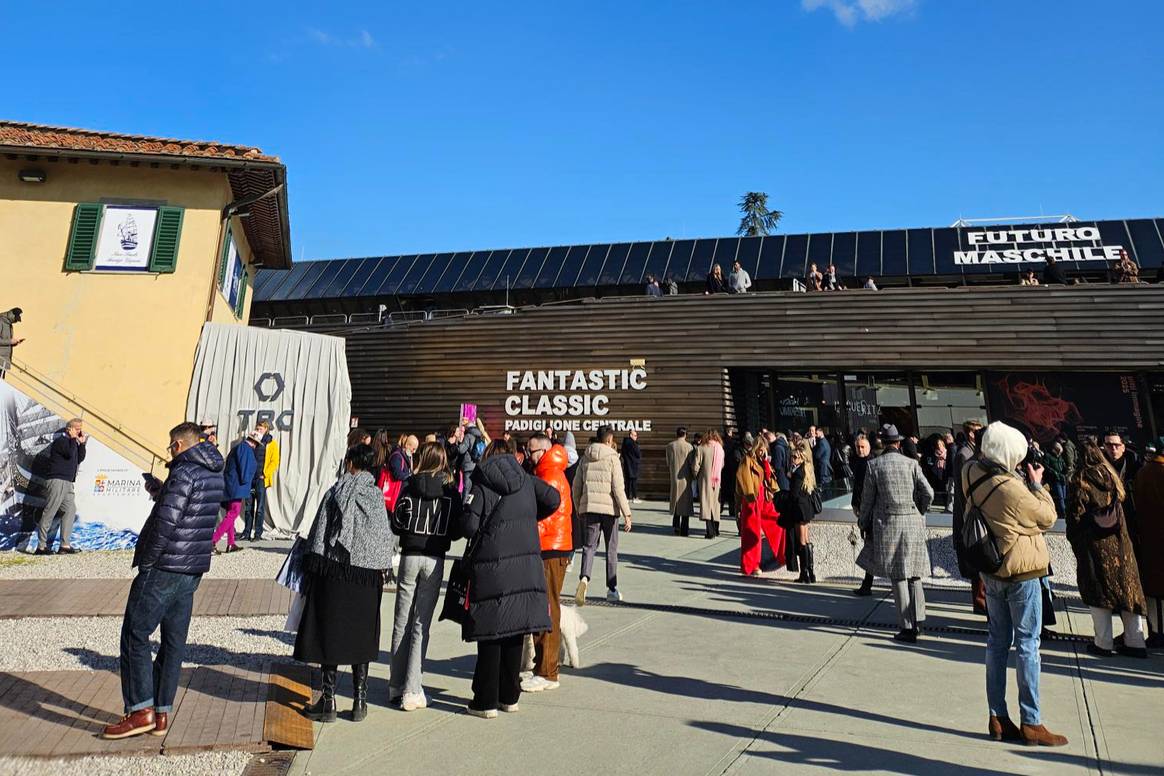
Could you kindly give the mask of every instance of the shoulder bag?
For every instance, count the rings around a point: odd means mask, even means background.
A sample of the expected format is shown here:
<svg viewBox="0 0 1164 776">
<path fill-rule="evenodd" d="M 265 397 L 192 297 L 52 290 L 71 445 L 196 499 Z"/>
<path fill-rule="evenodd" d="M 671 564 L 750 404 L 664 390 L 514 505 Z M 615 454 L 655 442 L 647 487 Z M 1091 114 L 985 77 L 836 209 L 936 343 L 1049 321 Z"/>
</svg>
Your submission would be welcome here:
<svg viewBox="0 0 1164 776">
<path fill-rule="evenodd" d="M 971 484 L 967 494 L 967 504 L 964 515 L 961 533 L 959 538 L 966 562 L 979 573 L 995 574 L 1002 565 L 1003 558 L 979 504 L 974 504 L 973 495 L 980 485 L 994 475 L 986 474 Z M 1003 484 L 1004 480 L 994 487 L 987 495 L 985 501 Z"/>
<path fill-rule="evenodd" d="M 444 599 L 438 620 L 450 620 L 461 625 L 467 624 L 470 619 L 469 611 L 470 601 L 470 583 L 468 570 L 471 560 L 476 553 L 489 520 L 485 517 L 473 538 L 469 542 L 463 557 L 452 562 Z"/>
<path fill-rule="evenodd" d="M 1124 519 L 1124 512 L 1121 501 L 1113 495 L 1111 503 L 1106 508 L 1093 510 L 1088 513 L 1091 524 L 1091 532 L 1095 538 L 1104 538 L 1119 533 L 1121 523 Z"/>
</svg>

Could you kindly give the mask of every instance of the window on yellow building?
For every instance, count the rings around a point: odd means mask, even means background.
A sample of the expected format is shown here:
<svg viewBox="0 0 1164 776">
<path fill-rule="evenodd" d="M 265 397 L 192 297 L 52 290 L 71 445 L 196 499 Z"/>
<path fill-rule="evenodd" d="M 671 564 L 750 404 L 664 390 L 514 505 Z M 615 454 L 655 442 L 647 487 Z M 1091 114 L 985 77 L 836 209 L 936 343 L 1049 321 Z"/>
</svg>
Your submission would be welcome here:
<svg viewBox="0 0 1164 776">
<path fill-rule="evenodd" d="M 75 207 L 71 231 L 66 249 L 64 271 L 134 272 L 171 273 L 175 271 L 184 213 L 184 209 L 179 207 L 91 203 L 78 203 Z"/>
<path fill-rule="evenodd" d="M 237 318 L 242 318 L 244 310 L 246 293 L 249 279 L 245 264 L 234 240 L 232 228 L 228 226 L 224 239 L 223 248 L 220 256 L 218 286 L 220 291 L 229 303 Z"/>
</svg>

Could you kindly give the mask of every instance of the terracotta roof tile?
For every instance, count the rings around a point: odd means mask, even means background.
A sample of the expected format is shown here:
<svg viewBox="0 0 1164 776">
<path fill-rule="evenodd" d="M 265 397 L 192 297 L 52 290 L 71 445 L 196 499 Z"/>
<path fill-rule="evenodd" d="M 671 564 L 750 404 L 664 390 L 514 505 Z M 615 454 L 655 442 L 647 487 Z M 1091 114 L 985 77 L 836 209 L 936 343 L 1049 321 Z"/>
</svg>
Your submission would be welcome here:
<svg viewBox="0 0 1164 776">
<path fill-rule="evenodd" d="M 248 160 L 279 163 L 279 157 L 265 154 L 258 148 L 207 141 L 197 141 L 132 135 L 75 128 L 49 126 L 0 120 L 0 146 L 14 146 L 35 148 L 190 157 L 195 158 Z"/>
</svg>

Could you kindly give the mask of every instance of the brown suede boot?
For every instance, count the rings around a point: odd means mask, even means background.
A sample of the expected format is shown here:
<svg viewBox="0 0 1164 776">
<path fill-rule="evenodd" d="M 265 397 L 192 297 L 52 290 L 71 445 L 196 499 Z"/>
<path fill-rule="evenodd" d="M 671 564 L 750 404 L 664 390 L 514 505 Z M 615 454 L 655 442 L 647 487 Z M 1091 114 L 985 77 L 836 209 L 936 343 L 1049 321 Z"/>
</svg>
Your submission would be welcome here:
<svg viewBox="0 0 1164 776">
<path fill-rule="evenodd" d="M 1044 725 L 1029 725 L 1023 724 L 1021 727 L 1021 733 L 1025 744 L 1029 746 L 1048 746 L 1057 747 L 1067 745 L 1068 739 L 1064 736 L 1055 734 L 1047 730 Z"/>
<path fill-rule="evenodd" d="M 991 738 L 996 741 L 1016 741 L 1021 742 L 1025 740 L 1020 729 L 1007 717 L 999 717 L 991 715 L 988 722 L 988 732 Z"/>
</svg>

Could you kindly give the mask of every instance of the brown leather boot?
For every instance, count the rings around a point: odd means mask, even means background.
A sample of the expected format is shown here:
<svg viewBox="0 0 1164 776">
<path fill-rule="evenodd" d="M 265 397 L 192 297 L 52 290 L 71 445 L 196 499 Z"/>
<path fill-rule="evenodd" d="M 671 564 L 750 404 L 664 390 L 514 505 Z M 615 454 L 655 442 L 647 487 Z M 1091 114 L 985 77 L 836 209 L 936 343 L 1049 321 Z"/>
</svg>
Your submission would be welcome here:
<svg viewBox="0 0 1164 776">
<path fill-rule="evenodd" d="M 105 727 L 101 737 L 110 740 L 122 739 L 143 734 L 152 731 L 156 725 L 155 714 L 153 708 L 146 708 L 126 715 L 117 723 Z"/>
<path fill-rule="evenodd" d="M 165 736 L 168 731 L 168 712 L 155 712 L 155 727 L 149 734 L 160 737 Z"/>
<path fill-rule="evenodd" d="M 1057 747 L 1067 745 L 1068 739 L 1064 736 L 1055 734 L 1047 730 L 1044 725 L 1029 725 L 1023 724 L 1021 727 L 1021 733 L 1025 744 L 1029 746 L 1048 746 Z"/>
<path fill-rule="evenodd" d="M 1007 717 L 1001 717 L 990 715 L 988 725 L 988 732 L 991 738 L 996 741 L 1023 741 L 1025 740 L 1020 729 Z"/>
</svg>

